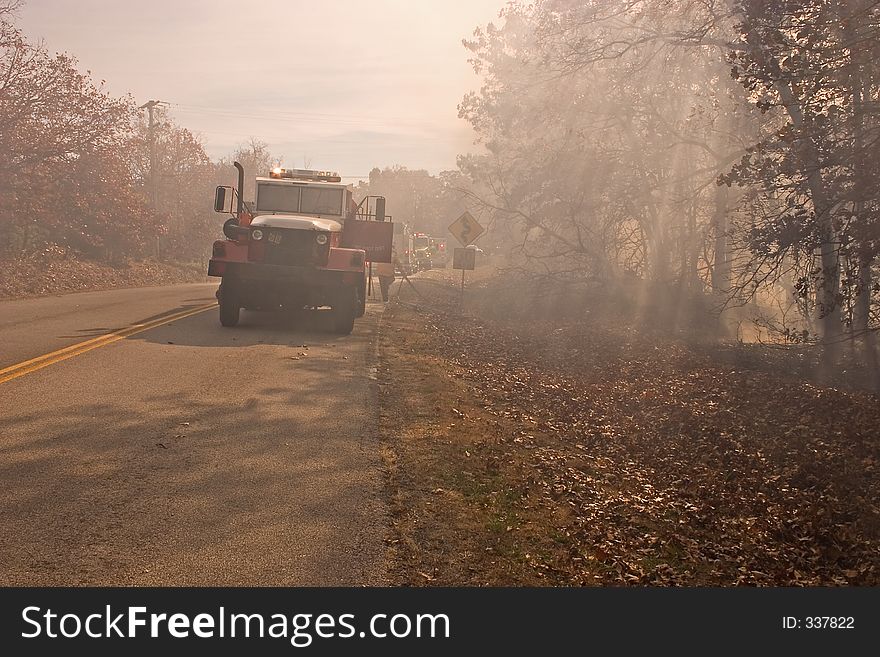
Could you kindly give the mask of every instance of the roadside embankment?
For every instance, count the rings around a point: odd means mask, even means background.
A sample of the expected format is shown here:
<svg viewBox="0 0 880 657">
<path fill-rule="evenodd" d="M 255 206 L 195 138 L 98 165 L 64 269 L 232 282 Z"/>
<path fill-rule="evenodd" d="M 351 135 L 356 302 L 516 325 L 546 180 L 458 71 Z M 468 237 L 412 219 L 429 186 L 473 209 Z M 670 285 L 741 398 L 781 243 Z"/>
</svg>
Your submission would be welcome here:
<svg viewBox="0 0 880 657">
<path fill-rule="evenodd" d="M 132 261 L 116 266 L 89 260 L 52 255 L 37 255 L 26 258 L 0 260 L 0 299 L 11 299 L 43 295 L 127 287 L 137 287 L 181 283 L 202 282 L 206 280 L 206 264 L 179 264 L 159 262 L 154 260 Z"/>
</svg>

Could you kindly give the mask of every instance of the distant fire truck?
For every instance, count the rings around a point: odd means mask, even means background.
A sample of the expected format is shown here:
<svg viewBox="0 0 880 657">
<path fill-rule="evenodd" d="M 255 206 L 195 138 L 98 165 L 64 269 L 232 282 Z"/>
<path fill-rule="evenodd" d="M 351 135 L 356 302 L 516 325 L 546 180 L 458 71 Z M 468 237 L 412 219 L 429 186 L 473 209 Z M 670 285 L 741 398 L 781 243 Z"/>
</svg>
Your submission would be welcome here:
<svg viewBox="0 0 880 657">
<path fill-rule="evenodd" d="M 387 254 L 390 262 L 392 225 L 386 223 L 377 244 L 360 247 L 342 242 L 346 222 L 353 222 L 350 233 L 366 234 L 362 225 L 375 222 L 358 221 L 358 208 L 352 198 L 352 191 L 335 172 L 274 168 L 267 177 L 257 177 L 253 209 L 243 202 L 244 169 L 237 161 L 238 189 L 220 185 L 215 192 L 214 211 L 232 214 L 222 230 L 227 239 L 214 242 L 208 275 L 222 278 L 217 294 L 221 325 L 229 327 L 238 325 L 241 310 L 299 310 L 329 306 L 334 331 L 344 334 L 351 333 L 356 318 L 365 315 L 367 249 L 371 249 L 371 259 L 378 262 L 385 250 L 384 236 L 387 232 Z M 372 218 L 384 219 L 384 201 L 382 197 L 381 215 Z"/>
<path fill-rule="evenodd" d="M 447 243 L 445 238 L 436 237 L 432 237 L 425 233 L 416 232 L 411 234 L 410 241 L 411 245 L 410 250 L 411 256 L 417 270 L 425 270 L 435 268 L 446 268 L 448 261 Z"/>
</svg>

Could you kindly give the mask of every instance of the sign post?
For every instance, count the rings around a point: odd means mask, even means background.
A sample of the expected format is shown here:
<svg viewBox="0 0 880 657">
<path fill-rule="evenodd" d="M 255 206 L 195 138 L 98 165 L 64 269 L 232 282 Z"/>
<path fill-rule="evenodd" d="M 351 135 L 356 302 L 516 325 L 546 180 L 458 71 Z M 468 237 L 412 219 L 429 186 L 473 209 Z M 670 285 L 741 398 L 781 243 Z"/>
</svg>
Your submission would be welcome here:
<svg viewBox="0 0 880 657">
<path fill-rule="evenodd" d="M 462 248 L 456 247 L 453 253 L 453 269 L 461 269 L 460 305 L 459 312 L 463 313 L 465 270 L 475 270 L 476 249 L 466 248 L 486 231 L 469 212 L 465 211 L 458 219 L 449 226 L 450 233 L 462 244 Z"/>
<path fill-rule="evenodd" d="M 475 249 L 460 247 L 455 247 L 453 254 L 453 269 L 461 269 L 461 279 L 460 296 L 459 313 L 463 314 L 464 283 L 466 270 L 473 270 L 475 267 L 475 257 L 476 253 Z"/>
</svg>

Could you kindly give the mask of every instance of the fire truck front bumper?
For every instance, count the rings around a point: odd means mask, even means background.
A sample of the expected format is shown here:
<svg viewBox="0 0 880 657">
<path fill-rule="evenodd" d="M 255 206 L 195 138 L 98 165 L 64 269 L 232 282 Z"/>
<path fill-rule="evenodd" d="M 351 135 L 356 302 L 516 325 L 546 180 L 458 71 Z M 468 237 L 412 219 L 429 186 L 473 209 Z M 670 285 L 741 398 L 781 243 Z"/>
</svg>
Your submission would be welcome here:
<svg viewBox="0 0 880 657">
<path fill-rule="evenodd" d="M 213 259 L 209 261 L 208 276 L 229 277 L 241 282 L 283 282 L 287 284 L 298 284 L 308 286 L 341 286 L 358 284 L 362 272 L 333 270 L 316 267 L 276 265 L 271 264 L 231 262 Z"/>
<path fill-rule="evenodd" d="M 342 271 L 303 266 L 290 266 L 255 263 L 227 262 L 212 260 L 209 266 L 209 275 L 223 277 L 223 286 L 232 291 L 244 307 L 271 308 L 276 306 L 331 305 L 342 291 L 359 287 L 363 282 L 362 272 Z"/>
</svg>

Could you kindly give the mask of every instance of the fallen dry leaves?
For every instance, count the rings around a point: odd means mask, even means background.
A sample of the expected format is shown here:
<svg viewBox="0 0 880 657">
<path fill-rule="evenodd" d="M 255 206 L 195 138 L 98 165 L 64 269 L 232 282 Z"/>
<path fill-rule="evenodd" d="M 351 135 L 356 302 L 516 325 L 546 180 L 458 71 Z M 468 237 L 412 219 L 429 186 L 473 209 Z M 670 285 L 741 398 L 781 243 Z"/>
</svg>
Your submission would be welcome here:
<svg viewBox="0 0 880 657">
<path fill-rule="evenodd" d="M 439 471 L 443 464 L 432 463 L 431 481 L 448 477 L 443 490 L 459 491 L 463 504 L 482 505 L 490 526 L 478 550 L 493 552 L 493 561 L 474 556 L 472 577 L 461 567 L 456 576 L 431 575 L 444 584 L 504 583 L 698 585 L 875 585 L 880 583 L 880 514 L 877 476 L 880 403 L 874 395 L 820 387 L 757 367 L 732 366 L 711 348 L 603 322 L 596 309 L 584 320 L 548 320 L 546 314 L 498 316 L 491 308 L 492 282 L 471 293 L 470 314 L 457 315 L 452 280 L 419 287 L 428 300 L 400 310 L 423 322 L 417 346 L 439 359 L 438 373 L 461 383 L 467 392 L 460 401 L 434 412 L 449 419 L 447 430 L 472 437 L 464 452 L 447 459 L 456 476 Z M 515 561 L 486 582 L 478 572 L 501 558 Z M 447 538 L 459 536 L 473 555 L 476 537 L 446 529 Z M 406 476 L 417 482 L 421 473 L 411 470 Z M 431 526 L 421 528 L 427 546 Z M 502 543 L 509 548 L 506 555 L 496 553 Z M 443 558 L 433 557 L 435 571 Z"/>
</svg>

